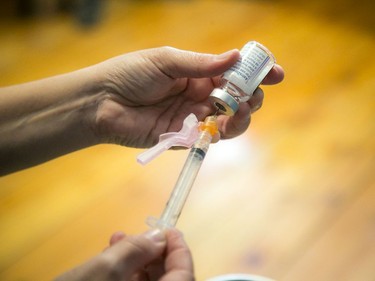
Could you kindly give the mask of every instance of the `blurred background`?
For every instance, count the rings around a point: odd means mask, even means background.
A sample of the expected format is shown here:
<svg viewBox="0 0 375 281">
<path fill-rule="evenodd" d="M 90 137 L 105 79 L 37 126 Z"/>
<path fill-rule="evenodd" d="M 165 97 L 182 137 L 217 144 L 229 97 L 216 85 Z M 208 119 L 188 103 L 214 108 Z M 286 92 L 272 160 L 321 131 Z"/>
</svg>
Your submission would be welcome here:
<svg viewBox="0 0 375 281">
<path fill-rule="evenodd" d="M 3 0 L 0 15 L 0 85 L 4 86 L 38 79 L 78 69 L 126 52 L 165 45 L 202 52 L 219 53 L 235 48 L 241 48 L 248 40 L 257 40 L 269 48 L 286 71 L 286 77 L 282 84 L 263 87 L 265 98 L 263 108 L 253 116 L 251 127 L 240 137 L 212 145 L 178 223 L 193 252 L 197 280 L 234 272 L 260 274 L 281 281 L 375 280 L 375 95 L 375 22 L 373 1 L 333 0 L 304 1 L 288 0 L 175 1 L 25 0 Z M 143 168 L 134 159 L 142 151 L 111 145 L 99 145 L 65 156 L 36 167 L 0 178 L 0 280 L 48 280 L 94 256 L 107 246 L 110 235 L 118 229 L 134 235 L 147 230 L 145 219 L 150 215 L 158 217 L 163 209 L 187 155 L 187 151 L 167 152 Z"/>
</svg>

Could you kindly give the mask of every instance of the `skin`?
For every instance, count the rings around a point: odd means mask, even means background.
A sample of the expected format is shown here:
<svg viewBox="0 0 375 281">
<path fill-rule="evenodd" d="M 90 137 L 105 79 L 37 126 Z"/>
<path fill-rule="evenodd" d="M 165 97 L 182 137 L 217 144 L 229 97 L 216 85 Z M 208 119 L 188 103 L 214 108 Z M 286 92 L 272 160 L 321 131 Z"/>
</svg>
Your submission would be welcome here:
<svg viewBox="0 0 375 281">
<path fill-rule="evenodd" d="M 190 251 L 180 232 L 175 229 L 169 229 L 163 232 L 157 229 L 154 229 L 145 233 L 134 236 L 127 236 L 121 232 L 116 233 L 111 237 L 110 246 L 100 254 L 87 262 L 58 277 L 56 281 L 108 280 L 109 281 L 125 280 L 138 281 L 154 281 L 158 280 L 163 281 L 194 281 L 194 272 L 192 258 Z"/>
<path fill-rule="evenodd" d="M 232 50 L 220 55 L 205 54 L 180 50 L 169 47 L 162 47 L 125 54 L 86 68 L 69 73 L 23 84 L 0 88 L 0 174 L 4 175 L 34 166 L 68 153 L 91 146 L 104 143 L 112 143 L 130 147 L 145 148 L 154 145 L 162 133 L 180 131 L 184 119 L 192 112 L 202 121 L 216 111 L 208 101 L 208 97 L 212 90 L 219 85 L 219 76 L 237 61 L 240 55 L 239 50 Z M 111 239 L 109 248 L 92 259 L 59 277 L 58 281 L 73 280 L 123 280 L 144 281 L 148 280 L 175 281 L 195 280 L 190 252 L 182 236 L 178 231 L 171 229 L 165 232 L 153 231 L 131 237 L 117 232 Z M 221 139 L 232 138 L 244 132 L 249 126 L 252 114 L 261 107 L 264 95 L 259 87 L 248 102 L 241 104 L 237 113 L 231 117 L 222 115 L 217 118 Z M 276 64 L 264 80 L 262 84 L 275 84 L 283 81 L 284 73 L 280 66 Z"/>
<path fill-rule="evenodd" d="M 218 86 L 219 76 L 236 62 L 240 55 L 238 49 L 219 55 L 203 54 L 166 47 L 158 48 L 129 53 L 77 71 L 37 81 L 6 87 L 0 89 L 0 165 L 0 174 L 3 175 L 31 167 L 62 155 L 87 147 L 103 143 L 113 143 L 131 147 L 147 148 L 155 144 L 160 134 L 179 130 L 185 117 L 190 113 L 194 113 L 201 121 L 215 111 L 207 98 L 214 87 Z M 263 99 L 263 91 L 259 88 L 247 103 L 242 103 L 239 110 L 233 117 L 219 116 L 218 121 L 221 138 L 232 138 L 244 132 L 250 124 L 251 114 L 261 107 Z M 263 84 L 275 84 L 283 79 L 283 69 L 277 65 L 270 71 Z"/>
</svg>

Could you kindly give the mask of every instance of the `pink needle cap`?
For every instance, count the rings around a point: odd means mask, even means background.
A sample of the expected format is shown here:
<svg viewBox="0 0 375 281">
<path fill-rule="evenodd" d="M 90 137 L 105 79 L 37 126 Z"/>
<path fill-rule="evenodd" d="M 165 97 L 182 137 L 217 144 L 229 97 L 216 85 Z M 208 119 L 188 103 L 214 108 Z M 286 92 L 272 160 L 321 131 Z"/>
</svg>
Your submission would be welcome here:
<svg viewBox="0 0 375 281">
<path fill-rule="evenodd" d="M 199 134 L 199 128 L 198 130 L 199 123 L 197 117 L 192 113 L 184 119 L 182 130 L 178 132 L 171 132 L 160 135 L 158 144 L 157 144 L 139 155 L 137 158 L 137 162 L 143 165 L 147 164 L 149 162 L 158 156 L 163 152 L 169 149 L 174 146 L 180 146 L 190 148 L 195 142 L 198 138 Z"/>
</svg>

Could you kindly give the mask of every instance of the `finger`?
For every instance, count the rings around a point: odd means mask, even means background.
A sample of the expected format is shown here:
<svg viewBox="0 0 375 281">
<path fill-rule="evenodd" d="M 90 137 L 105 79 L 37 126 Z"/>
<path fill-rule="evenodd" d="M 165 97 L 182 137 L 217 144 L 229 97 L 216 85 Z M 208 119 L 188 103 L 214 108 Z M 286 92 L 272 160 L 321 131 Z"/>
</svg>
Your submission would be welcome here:
<svg viewBox="0 0 375 281">
<path fill-rule="evenodd" d="M 241 103 L 239 109 L 234 116 L 228 117 L 229 116 L 220 115 L 218 118 L 218 126 L 221 133 L 220 137 L 223 139 L 233 138 L 238 136 L 247 130 L 250 124 L 251 120 L 251 114 L 255 112 L 260 109 L 263 103 L 264 95 L 263 89 L 257 88 L 250 99 L 247 103 Z"/>
<path fill-rule="evenodd" d="M 132 275 L 130 280 L 133 281 L 150 281 L 148 275 L 148 273 L 144 270 L 142 270 L 144 269 L 140 270 Z M 119 279 L 122 280 L 122 279 L 123 278 Z"/>
<path fill-rule="evenodd" d="M 248 102 L 248 103 L 250 106 L 250 113 L 252 114 L 261 108 L 261 107 L 263 103 L 264 96 L 264 92 L 259 88 L 257 88 Z"/>
<path fill-rule="evenodd" d="M 162 257 L 160 257 L 150 263 L 146 268 L 145 271 L 146 272 L 149 279 L 149 281 L 158 281 L 165 273 L 164 262 L 164 258 Z"/>
<path fill-rule="evenodd" d="M 245 132 L 249 125 L 251 120 L 251 109 L 249 103 L 241 103 L 238 110 L 235 115 L 230 117 L 223 115 L 218 116 L 218 124 L 219 130 L 221 134 L 221 139 L 228 139 L 236 137 Z"/>
<path fill-rule="evenodd" d="M 215 143 L 219 142 L 221 138 L 220 131 L 219 131 L 216 133 L 215 134 L 212 138 L 212 139 L 211 143 Z"/>
<path fill-rule="evenodd" d="M 232 50 L 219 55 L 207 54 L 181 50 L 169 47 L 165 47 L 163 48 L 153 49 L 153 54 L 149 57 L 161 71 L 170 77 L 175 78 L 189 77 L 193 78 L 212 77 L 222 74 L 226 70 L 230 68 L 239 59 L 240 55 L 239 50 Z"/>
<path fill-rule="evenodd" d="M 120 276 L 125 280 L 131 277 L 134 273 L 138 272 L 155 259 L 161 256 L 165 248 L 167 243 L 165 234 L 156 228 L 143 234 L 135 236 L 129 236 L 119 241 L 106 251 L 103 254 L 105 259 L 112 264 L 111 269 L 112 270 L 111 274 L 115 276 Z"/>
<path fill-rule="evenodd" d="M 263 81 L 262 80 L 262 84 L 266 85 L 270 85 L 280 83 L 284 78 L 284 71 L 282 67 L 280 65 L 276 64 L 267 75 Z"/>
<path fill-rule="evenodd" d="M 175 229 L 169 229 L 167 233 L 167 242 L 168 240 L 165 262 L 165 266 L 166 274 L 159 280 L 164 281 L 173 281 L 177 280 L 186 281 L 190 281 L 194 280 L 194 271 L 192 258 L 191 253 L 186 243 L 183 238 L 182 233 Z"/>
<path fill-rule="evenodd" d="M 112 235 L 109 242 L 110 246 L 114 245 L 114 244 L 123 239 L 126 237 L 125 233 L 124 233 L 120 231 L 113 233 Z"/>
</svg>

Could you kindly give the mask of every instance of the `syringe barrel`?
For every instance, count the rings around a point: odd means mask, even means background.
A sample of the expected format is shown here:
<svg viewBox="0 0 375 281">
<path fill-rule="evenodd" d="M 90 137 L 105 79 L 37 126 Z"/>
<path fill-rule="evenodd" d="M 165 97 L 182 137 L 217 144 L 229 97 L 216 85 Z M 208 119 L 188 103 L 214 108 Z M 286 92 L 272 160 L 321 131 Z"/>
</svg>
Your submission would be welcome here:
<svg viewBox="0 0 375 281">
<path fill-rule="evenodd" d="M 187 159 L 185 163 L 173 190 L 166 207 L 158 222 L 159 226 L 168 227 L 174 227 L 176 224 L 188 196 L 199 171 L 206 153 L 206 152 L 199 148 L 195 148 L 193 147 L 190 151 Z"/>
<path fill-rule="evenodd" d="M 216 116 L 209 116 L 201 126 L 198 140 L 194 144 L 183 167 L 166 206 L 159 220 L 150 222 L 153 227 L 157 227 L 163 229 L 175 226 L 195 180 L 199 171 L 213 137 L 217 132 Z"/>
</svg>

